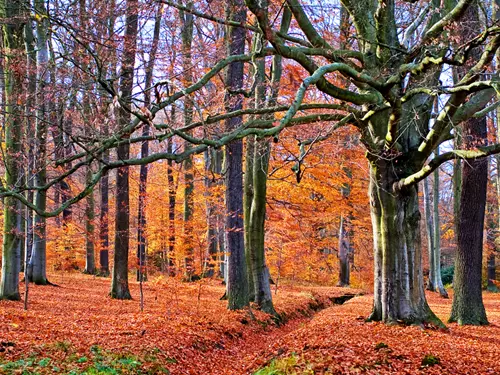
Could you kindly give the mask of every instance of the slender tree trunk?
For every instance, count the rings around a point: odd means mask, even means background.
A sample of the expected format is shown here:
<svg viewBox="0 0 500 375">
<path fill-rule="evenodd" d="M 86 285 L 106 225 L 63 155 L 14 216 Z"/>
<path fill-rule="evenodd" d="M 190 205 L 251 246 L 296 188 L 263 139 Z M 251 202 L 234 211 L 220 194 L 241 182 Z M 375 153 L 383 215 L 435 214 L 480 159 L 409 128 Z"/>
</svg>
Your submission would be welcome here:
<svg viewBox="0 0 500 375">
<path fill-rule="evenodd" d="M 109 276 L 109 204 L 109 176 L 107 173 L 100 179 L 100 203 L 99 226 L 99 235 L 100 249 L 99 254 L 100 276 Z M 105 152 L 103 156 L 103 161 L 106 162 L 109 160 L 109 153 Z"/>
<path fill-rule="evenodd" d="M 100 275 L 105 277 L 109 276 L 110 271 L 109 270 L 109 174 L 105 173 L 102 177 L 99 184 L 100 194 L 99 232 L 99 253 Z M 111 0 L 107 9 L 108 14 L 107 31 L 102 33 L 103 36 L 107 33 L 107 37 L 110 38 L 114 35 L 114 28 L 115 18 L 114 14 L 115 10 L 115 1 Z M 105 120 L 103 124 L 103 136 L 106 137 L 109 135 L 109 130 L 111 119 L 114 119 L 114 110 L 109 108 L 106 102 L 103 99 L 102 104 L 104 109 L 103 112 Z M 108 149 L 102 154 L 103 162 L 106 163 L 110 160 L 110 154 Z M 109 70 L 115 71 L 116 58 L 103 73 L 104 77 Z"/>
<path fill-rule="evenodd" d="M 265 260 L 265 229 L 267 186 L 270 152 L 270 139 L 255 139 L 253 145 L 252 179 L 250 187 L 253 191 L 248 222 L 248 252 L 250 259 L 255 302 L 260 309 L 277 317 L 273 304 L 270 286 L 270 273 Z M 270 84 L 266 84 L 265 65 L 265 58 L 254 63 L 256 84 L 255 101 L 255 107 L 270 106 L 276 106 L 282 73 L 282 57 L 278 55 L 273 58 L 271 69 L 272 73 Z M 287 6 L 283 14 L 280 31 L 286 34 L 291 23 L 291 12 Z M 255 39 L 253 49 L 260 50 L 259 41 Z M 262 5 L 267 7 L 267 3 Z M 269 96 L 267 94 L 269 87 Z"/>
<path fill-rule="evenodd" d="M 34 125 L 36 117 L 35 108 L 37 79 L 36 74 L 36 42 L 32 27 L 25 27 L 25 40 L 27 56 L 28 88 L 28 95 L 26 103 L 26 122 L 25 135 L 27 147 L 27 163 L 25 171 L 28 189 L 33 187 L 33 175 L 35 168 L 34 141 L 35 127 Z M 25 266 L 25 280 L 29 285 L 29 280 L 32 276 L 31 257 L 33 245 L 33 238 L 34 234 L 33 227 L 33 212 L 31 208 L 26 207 L 25 212 L 25 258 L 23 259 Z M 29 202 L 33 202 L 34 198 L 33 190 L 27 190 L 26 197 Z"/>
<path fill-rule="evenodd" d="M 242 168 L 243 144 L 241 140 L 237 140 L 225 146 L 226 180 L 226 223 L 227 249 L 229 256 L 227 288 L 228 308 L 232 310 L 241 309 L 248 305 L 248 284 L 245 255 L 243 225 L 243 191 Z M 245 47 L 245 29 L 237 27 L 230 27 L 227 39 L 228 49 L 228 55 L 238 55 L 244 53 Z M 241 89 L 243 85 L 243 62 L 232 62 L 228 67 L 225 81 L 228 88 L 233 92 Z M 228 19 L 241 23 L 246 23 L 246 9 L 242 0 L 229 0 L 227 7 Z M 241 109 L 243 98 L 226 92 L 225 100 L 227 112 Z M 226 121 L 226 131 L 230 131 L 240 126 L 242 122 L 242 117 L 234 117 Z"/>
<path fill-rule="evenodd" d="M 433 215 L 431 209 L 431 201 L 429 185 L 428 179 L 425 179 L 423 183 L 424 211 L 426 225 L 427 239 L 428 254 L 429 264 L 429 273 L 427 285 L 427 290 L 434 291 L 435 287 L 434 283 L 435 279 L 434 254 L 434 232 Z"/>
<path fill-rule="evenodd" d="M 19 156 L 21 149 L 22 121 L 23 114 L 22 85 L 26 71 L 26 59 L 24 48 L 23 30 L 27 20 L 24 1 L 7 1 L 3 0 L 0 4 L 0 17 L 4 20 L 3 29 L 4 48 L 10 53 L 4 57 L 4 68 L 3 72 L 5 83 L 5 101 L 4 105 L 5 111 L 4 119 L 5 149 L 4 159 L 5 171 L 5 184 L 10 188 L 14 188 L 19 183 L 20 173 Z M 0 299 L 20 300 L 19 288 L 20 256 L 19 249 L 20 235 L 17 231 L 18 203 L 14 197 L 5 197 L 3 201 L 4 205 L 4 223 L 2 257 L 2 271 L 0 283 Z"/>
<path fill-rule="evenodd" d="M 47 102 L 45 94 L 47 83 L 47 72 L 49 57 L 47 42 L 47 38 L 49 30 L 48 19 L 42 18 L 37 24 L 36 28 L 37 34 L 37 104 L 36 102 L 37 112 L 35 137 L 37 142 L 36 152 L 37 156 L 35 180 L 36 186 L 42 186 L 46 184 L 46 152 L 47 130 Z M 31 260 L 32 272 L 32 276 L 31 280 L 36 284 L 44 285 L 48 283 L 46 272 L 46 219 L 35 213 L 33 222 L 34 232 L 33 246 Z M 37 190 L 35 193 L 35 204 L 39 210 L 46 211 L 47 199 L 46 191 Z M 40 14 L 46 14 L 45 6 L 43 1 L 37 0 L 35 6 Z"/>
<path fill-rule="evenodd" d="M 146 239 L 144 233 L 147 225 L 146 212 L 146 199 L 148 175 L 148 165 L 141 165 L 140 169 L 139 192 L 138 214 L 137 243 L 137 262 L 138 266 L 137 275 L 137 281 L 142 281 L 144 277 L 146 258 Z M 145 86 L 147 90 L 152 86 L 153 78 L 153 71 L 155 63 L 159 40 L 161 22 L 163 11 L 163 4 L 158 4 L 157 6 L 153 36 L 152 46 L 149 55 L 149 59 L 146 68 Z M 144 158 L 149 155 L 149 144 L 147 141 L 142 143 L 141 148 L 141 157 Z M 149 107 L 151 103 L 151 96 L 150 91 L 145 91 L 144 104 L 145 108 Z M 149 136 L 150 133 L 149 124 L 145 123 L 143 129 L 143 137 Z"/>
<path fill-rule="evenodd" d="M 350 244 L 348 221 L 349 221 L 345 214 L 342 214 L 340 219 L 339 234 L 339 256 L 338 254 L 339 262 L 339 279 L 338 286 L 343 287 L 349 286 L 350 282 L 350 264 L 349 260 Z"/>
<path fill-rule="evenodd" d="M 251 210 L 253 199 L 254 190 L 253 187 L 253 181 L 255 149 L 255 136 L 251 136 L 246 138 L 246 146 L 244 184 L 244 194 L 243 198 L 244 202 L 244 230 L 245 252 L 245 256 L 247 265 L 247 269 L 249 292 L 249 297 L 250 301 L 255 301 L 255 289 L 253 281 L 253 272 L 252 267 L 250 226 Z"/>
<path fill-rule="evenodd" d="M 128 284 L 128 265 L 129 243 L 129 213 L 130 209 L 129 200 L 129 172 L 128 167 L 117 168 L 116 187 L 117 191 L 116 196 L 115 243 L 114 262 L 111 293 L 111 298 L 124 299 L 131 299 Z M 123 100 L 126 106 L 131 106 L 135 59 L 137 38 L 138 22 L 138 0 L 126 0 L 126 23 L 120 85 L 120 89 Z M 125 127 L 130 122 L 130 115 L 126 108 L 120 107 L 118 118 L 118 123 L 120 127 Z M 119 160 L 125 160 L 129 158 L 129 144 L 125 143 L 117 146 L 117 156 Z"/>
<path fill-rule="evenodd" d="M 255 301 L 261 310 L 275 315 L 270 286 L 270 276 L 265 259 L 265 228 L 266 206 L 267 178 L 270 153 L 270 146 L 268 140 L 256 140 L 253 168 L 253 196 L 250 217 L 250 233 L 249 235 L 251 248 L 250 253 L 252 266 Z"/>
<path fill-rule="evenodd" d="M 184 171 L 184 225 L 183 229 L 185 261 L 185 279 L 190 282 L 195 272 L 194 265 L 194 246 L 192 238 L 193 234 L 194 185 L 193 164 L 192 157 L 188 157 L 183 163 Z M 191 85 L 193 81 L 191 50 L 192 49 L 194 18 L 190 13 L 181 12 L 181 18 L 183 23 L 181 35 L 182 35 L 182 47 L 183 57 L 182 61 L 183 67 L 183 80 L 186 87 Z M 187 95 L 184 100 L 184 109 L 183 113 L 184 119 L 184 125 L 191 124 L 193 117 L 193 98 Z M 184 148 L 187 152 L 191 147 L 190 143 L 185 140 Z M 192 2 L 188 2 L 188 7 L 192 7 Z"/>
<path fill-rule="evenodd" d="M 439 183 L 440 179 L 439 174 L 439 168 L 434 172 L 433 189 L 433 225 L 433 246 L 434 244 L 432 261 L 434 270 L 434 291 L 439 292 L 443 298 L 448 298 L 448 295 L 446 291 L 442 282 L 441 271 L 441 235 L 439 215 L 439 196 L 440 192 Z M 437 149 L 435 153 L 436 157 L 439 155 L 439 149 Z"/>
<path fill-rule="evenodd" d="M 215 277 L 215 270 L 219 248 L 218 233 L 218 214 L 216 198 L 213 193 L 214 189 L 217 185 L 215 178 L 220 177 L 220 154 L 219 150 L 207 150 L 204 155 L 205 157 L 205 178 L 206 200 L 207 239 L 207 257 L 204 268 L 204 277 Z"/>
<path fill-rule="evenodd" d="M 174 274 L 172 257 L 173 257 L 175 249 L 176 237 L 175 212 L 176 202 L 176 185 L 174 181 L 173 170 L 173 161 L 168 159 L 167 164 L 167 173 L 168 195 L 169 206 L 168 223 L 168 231 L 169 235 L 168 240 L 168 251 L 166 255 L 167 274 Z M 168 138 L 167 143 L 167 152 L 171 153 L 173 149 L 172 140 Z"/>
<path fill-rule="evenodd" d="M 92 191 L 86 198 L 86 210 L 85 214 L 86 218 L 86 260 L 84 273 L 91 274 L 95 274 L 95 256 L 94 235 L 95 229 L 94 225 L 95 213 L 94 211 L 95 207 L 94 194 Z M 90 166 L 87 169 L 87 174 L 86 179 L 87 183 L 91 180 L 92 176 L 92 172 Z"/>
</svg>

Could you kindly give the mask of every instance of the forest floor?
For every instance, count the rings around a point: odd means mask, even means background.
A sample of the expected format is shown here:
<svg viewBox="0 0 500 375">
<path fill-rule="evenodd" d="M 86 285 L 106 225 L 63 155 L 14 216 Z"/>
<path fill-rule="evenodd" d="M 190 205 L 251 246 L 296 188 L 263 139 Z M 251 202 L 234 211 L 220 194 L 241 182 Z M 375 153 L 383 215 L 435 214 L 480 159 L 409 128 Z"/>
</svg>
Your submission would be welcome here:
<svg viewBox="0 0 500 375">
<path fill-rule="evenodd" d="M 22 302 L 0 301 L 0 374 L 242 374 L 276 375 L 285 374 L 500 374 L 500 294 L 485 293 L 484 298 L 491 325 L 486 327 L 460 327 L 452 323 L 447 331 L 368 323 L 363 320 L 370 312 L 372 295 L 357 296 L 342 305 L 334 305 L 335 298 L 347 294 L 362 294 L 354 289 L 318 287 L 280 287 L 275 297 L 276 309 L 286 317 L 286 323 L 278 326 L 265 314 L 252 310 L 256 320 L 252 319 L 248 311 L 232 312 L 226 310 L 227 302 L 218 300 L 225 290 L 219 282 L 204 280 L 194 283 L 182 283 L 174 279 L 155 278 L 144 285 L 145 300 L 144 311 L 140 312 L 138 283 L 131 282 L 132 301 L 116 301 L 108 298 L 110 279 L 74 274 L 53 274 L 50 280 L 59 286 L 31 286 L 29 310 L 24 312 Z M 429 293 L 430 307 L 445 321 L 452 303 Z"/>
</svg>

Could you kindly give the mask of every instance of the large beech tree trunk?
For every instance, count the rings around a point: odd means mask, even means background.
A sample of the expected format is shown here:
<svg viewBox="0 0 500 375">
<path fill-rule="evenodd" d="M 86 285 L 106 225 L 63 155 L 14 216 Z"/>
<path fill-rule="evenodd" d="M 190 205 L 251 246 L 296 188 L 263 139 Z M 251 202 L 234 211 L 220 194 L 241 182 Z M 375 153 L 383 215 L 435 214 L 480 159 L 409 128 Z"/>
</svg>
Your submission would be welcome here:
<svg viewBox="0 0 500 375">
<path fill-rule="evenodd" d="M 425 298 L 422 268 L 421 240 L 420 235 L 420 214 L 418 200 L 418 189 L 416 185 L 397 192 L 393 192 L 393 185 L 395 181 L 394 168 L 391 161 L 379 159 L 370 163 L 370 185 L 371 211 L 374 235 L 375 255 L 375 268 L 374 307 L 370 320 L 379 320 L 389 323 L 404 322 L 410 324 L 416 324 L 427 322 L 442 326 L 440 321 L 429 308 Z"/>
<path fill-rule="evenodd" d="M 488 171 L 487 159 L 471 160 L 463 164 L 462 171 L 462 186 L 458 224 L 458 239 L 453 286 L 454 290 L 452 309 L 449 322 L 456 322 L 462 325 L 483 325 L 488 323 L 482 297 L 482 271 L 483 237 Z M 470 147 L 486 139 L 487 134 L 486 119 L 470 119 L 463 126 L 464 141 L 465 145 Z"/>
<path fill-rule="evenodd" d="M 488 166 L 487 159 L 480 159 L 462 163 L 462 189 L 460 193 L 460 203 L 457 221 L 457 249 L 455 261 L 455 269 L 453 285 L 454 291 L 452 307 L 449 322 L 456 322 L 462 325 L 483 325 L 488 323 L 482 299 L 482 272 L 483 236 L 488 175 Z M 465 149 L 471 149 L 487 144 L 487 123 L 485 118 L 470 118 L 462 124 L 462 142 Z M 474 1 L 463 16 L 469 21 L 460 25 L 460 39 L 466 41 L 475 33 L 474 27 L 480 27 L 478 2 Z M 480 59 L 479 51 L 473 49 L 471 53 L 475 61 Z M 467 67 L 461 67 L 458 72 L 461 76 L 467 74 Z"/>
</svg>

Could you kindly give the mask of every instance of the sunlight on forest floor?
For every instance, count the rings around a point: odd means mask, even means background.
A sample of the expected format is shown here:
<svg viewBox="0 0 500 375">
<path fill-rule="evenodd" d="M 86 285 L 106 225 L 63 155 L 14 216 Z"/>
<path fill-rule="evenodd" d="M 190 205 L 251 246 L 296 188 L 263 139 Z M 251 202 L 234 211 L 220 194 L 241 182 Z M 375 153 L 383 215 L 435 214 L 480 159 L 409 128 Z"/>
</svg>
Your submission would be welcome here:
<svg viewBox="0 0 500 375">
<path fill-rule="evenodd" d="M 382 324 L 363 322 L 371 307 L 371 296 L 359 296 L 338 307 L 331 304 L 332 297 L 360 291 L 342 288 L 281 286 L 275 298 L 277 310 L 290 320 L 279 328 L 264 314 L 253 311 L 258 320 L 253 322 L 247 312 L 228 312 L 225 301 L 219 301 L 225 289 L 219 282 L 207 280 L 186 284 L 173 279 L 153 278 L 145 285 L 145 310 L 140 313 L 138 283 L 131 283 L 132 301 L 115 301 L 108 298 L 110 280 L 77 274 L 52 274 L 50 279 L 60 287 L 31 287 L 29 311 L 24 312 L 21 302 L 0 301 L 0 374 L 252 374 L 260 368 L 259 374 L 313 374 L 377 373 L 500 374 L 500 294 L 485 294 L 485 302 L 491 326 L 485 327 L 461 327 L 449 325 L 450 331 L 424 330 L 418 327 L 389 327 Z M 428 294 L 431 306 L 441 319 L 446 320 L 452 300 L 444 300 L 433 294 Z"/>
</svg>

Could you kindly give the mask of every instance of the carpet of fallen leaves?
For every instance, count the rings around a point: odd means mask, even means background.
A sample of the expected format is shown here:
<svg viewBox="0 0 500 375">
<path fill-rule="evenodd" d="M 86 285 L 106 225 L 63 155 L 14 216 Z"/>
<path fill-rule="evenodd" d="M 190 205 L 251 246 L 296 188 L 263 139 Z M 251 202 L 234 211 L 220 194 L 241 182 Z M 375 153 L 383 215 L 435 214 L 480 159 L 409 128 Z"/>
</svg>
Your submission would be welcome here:
<svg viewBox="0 0 500 375">
<path fill-rule="evenodd" d="M 224 288 L 218 281 L 204 280 L 194 283 L 182 283 L 174 279 L 155 278 L 144 285 L 145 309 L 140 312 L 137 283 L 131 283 L 132 301 L 116 301 L 107 297 L 110 279 L 75 274 L 51 274 L 51 281 L 59 286 L 35 286 L 30 289 L 30 305 L 27 313 L 20 302 L 0 301 L 0 373 L 143 374 L 252 374 L 265 367 L 272 370 L 261 374 L 336 374 L 359 373 L 382 374 L 396 373 L 455 374 L 500 374 L 500 295 L 485 293 L 485 302 L 491 326 L 485 327 L 461 327 L 449 324 L 449 332 L 422 329 L 418 327 L 389 327 L 382 324 L 363 322 L 371 308 L 371 296 L 358 296 L 340 306 L 331 304 L 331 300 L 346 293 L 359 293 L 352 289 L 317 287 L 280 287 L 275 299 L 277 310 L 286 316 L 286 324 L 278 326 L 265 314 L 252 310 L 254 321 L 248 311 L 232 312 L 226 310 L 226 301 L 220 301 Z M 445 321 L 452 302 L 429 293 L 429 301 L 433 310 Z M 425 356 L 438 364 L 423 366 L 422 361 Z M 113 370 L 107 373 L 105 364 L 113 362 Z M 89 370 L 92 364 L 98 362 L 100 367 Z"/>
</svg>

